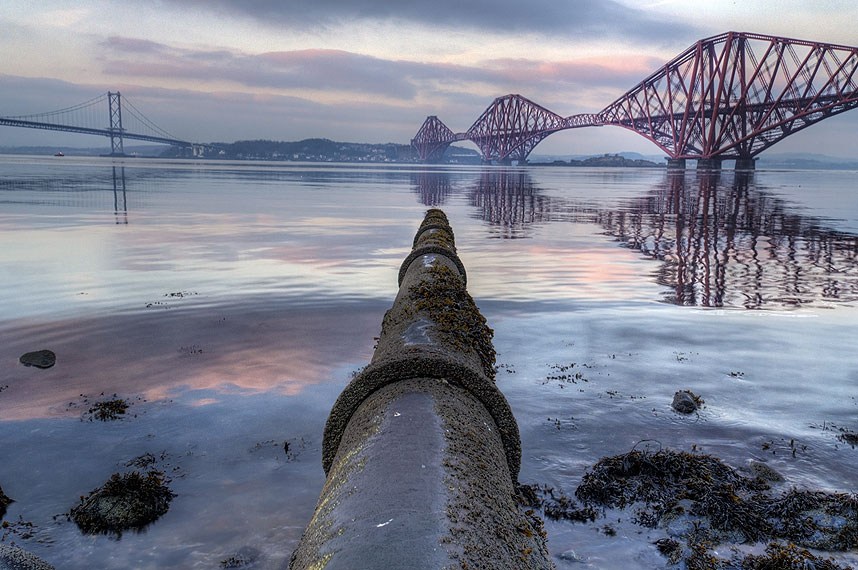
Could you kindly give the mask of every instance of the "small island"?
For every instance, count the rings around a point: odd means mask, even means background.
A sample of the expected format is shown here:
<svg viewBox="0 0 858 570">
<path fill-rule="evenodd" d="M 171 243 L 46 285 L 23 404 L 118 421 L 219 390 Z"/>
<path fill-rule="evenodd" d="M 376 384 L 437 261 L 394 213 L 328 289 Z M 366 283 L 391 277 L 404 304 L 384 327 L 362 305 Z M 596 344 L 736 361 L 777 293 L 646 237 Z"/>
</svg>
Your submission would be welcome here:
<svg viewBox="0 0 858 570">
<path fill-rule="evenodd" d="M 549 163 L 543 163 L 533 162 L 528 164 L 533 166 L 586 167 L 601 167 L 652 168 L 665 167 L 666 164 L 661 164 L 643 159 L 633 159 L 627 158 L 619 154 L 606 154 L 598 156 L 594 156 L 579 160 L 571 159 L 569 161 L 559 160 L 555 160 Z"/>
</svg>

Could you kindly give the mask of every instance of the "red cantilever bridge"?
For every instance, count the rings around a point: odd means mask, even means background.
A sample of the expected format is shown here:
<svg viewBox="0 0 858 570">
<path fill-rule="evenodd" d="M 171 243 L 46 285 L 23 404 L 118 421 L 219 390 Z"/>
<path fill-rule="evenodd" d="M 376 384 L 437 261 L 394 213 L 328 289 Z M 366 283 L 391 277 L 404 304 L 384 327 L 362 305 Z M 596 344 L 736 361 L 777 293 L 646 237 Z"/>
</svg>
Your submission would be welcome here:
<svg viewBox="0 0 858 570">
<path fill-rule="evenodd" d="M 829 117 L 858 107 L 858 48 L 749 33 L 729 32 L 697 42 L 599 112 L 563 117 L 517 94 L 497 98 L 465 133 L 455 133 L 435 116 L 429 116 L 411 142 L 424 162 L 438 161 L 452 142 L 470 140 L 478 146 L 485 161 L 524 161 L 541 140 L 558 131 L 583 127 L 614 125 L 631 130 L 653 142 L 677 164 L 684 164 L 684 159 L 695 159 L 719 164 L 722 159 L 737 159 L 737 168 L 753 168 L 754 157 L 787 136 Z"/>
</svg>

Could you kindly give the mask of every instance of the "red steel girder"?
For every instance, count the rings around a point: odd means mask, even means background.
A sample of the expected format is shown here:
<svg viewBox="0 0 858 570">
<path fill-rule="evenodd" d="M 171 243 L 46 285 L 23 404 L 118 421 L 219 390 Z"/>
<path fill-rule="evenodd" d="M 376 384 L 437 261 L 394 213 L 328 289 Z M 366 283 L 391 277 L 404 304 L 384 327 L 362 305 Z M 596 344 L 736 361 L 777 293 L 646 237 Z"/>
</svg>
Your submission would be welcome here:
<svg viewBox="0 0 858 570">
<path fill-rule="evenodd" d="M 729 32 L 696 43 L 600 112 L 605 124 L 617 125 L 637 132 L 652 141 L 673 158 L 751 158 L 789 135 L 829 117 L 858 107 L 858 48 L 824 43 L 747 33 Z"/>
<path fill-rule="evenodd" d="M 480 148 L 484 160 L 505 161 L 515 159 L 523 162 L 534 147 L 546 137 L 554 132 L 567 128 L 564 118 L 518 94 L 510 94 L 496 99 L 465 133 L 467 139 L 471 140 Z"/>
<path fill-rule="evenodd" d="M 436 162 L 440 160 L 450 143 L 458 139 L 456 134 L 450 129 L 436 116 L 428 116 L 416 135 L 411 141 L 411 145 L 416 149 L 422 162 Z"/>
</svg>

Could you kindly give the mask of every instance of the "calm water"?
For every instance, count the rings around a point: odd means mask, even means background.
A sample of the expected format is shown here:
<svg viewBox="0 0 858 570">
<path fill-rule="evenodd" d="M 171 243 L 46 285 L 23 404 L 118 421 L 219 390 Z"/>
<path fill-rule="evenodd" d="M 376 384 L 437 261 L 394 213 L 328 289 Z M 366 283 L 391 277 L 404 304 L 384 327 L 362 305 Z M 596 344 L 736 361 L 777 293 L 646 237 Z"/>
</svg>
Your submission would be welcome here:
<svg viewBox="0 0 858 570">
<path fill-rule="evenodd" d="M 665 447 L 714 453 L 738 469 L 753 459 L 765 461 L 786 476 L 788 485 L 858 493 L 858 451 L 838 439 L 842 429 L 858 431 L 858 355 L 854 343 L 858 312 L 858 197 L 855 172 L 759 171 L 749 178 L 725 171 L 717 178 L 652 170 L 437 168 L 303 164 L 191 163 L 97 159 L 0 157 L 0 486 L 13 499 L 2 541 L 19 544 L 63 569 L 213 568 L 238 551 L 255 553 L 258 568 L 282 568 L 311 515 L 324 479 L 319 454 L 325 415 L 353 372 L 369 361 L 383 315 L 396 294 L 396 274 L 428 205 L 443 207 L 452 223 L 472 294 L 495 331 L 499 384 L 516 412 L 523 438 L 522 482 L 548 484 L 572 495 L 584 472 L 602 456 L 627 452 L 644 439 Z M 147 452 L 170 477 L 176 496 L 168 513 L 144 531 L 116 537 L 84 536 L 63 515 L 85 494 Z M 663 531 L 638 528 L 625 513 L 612 513 L 617 536 L 600 533 L 605 518 L 589 524 L 547 522 L 550 549 L 556 556 L 573 548 L 583 562 L 557 561 L 559 568 L 659 568 L 666 563 L 651 544 Z M 121 422 L 88 421 L 91 403 L 115 394 L 133 404 Z M 700 415 L 681 417 L 669 409 L 673 392 L 690 388 L 707 402 Z M 21 353 L 44 348 L 57 352 L 57 366 L 42 371 L 17 364 Z M 580 375 L 573 380 L 560 378 L 564 365 Z M 858 564 L 854 551 L 840 558 Z"/>
</svg>

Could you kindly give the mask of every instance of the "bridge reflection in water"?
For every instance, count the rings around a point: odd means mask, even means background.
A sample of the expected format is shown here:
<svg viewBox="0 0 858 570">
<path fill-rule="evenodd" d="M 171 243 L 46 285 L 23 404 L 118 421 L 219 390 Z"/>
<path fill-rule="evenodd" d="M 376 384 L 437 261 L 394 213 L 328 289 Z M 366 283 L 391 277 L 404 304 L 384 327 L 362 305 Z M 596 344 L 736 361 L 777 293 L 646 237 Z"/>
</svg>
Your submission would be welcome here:
<svg viewBox="0 0 858 570">
<path fill-rule="evenodd" d="M 803 215 L 797 208 L 757 186 L 752 172 L 666 172 L 660 182 L 638 197 L 609 200 L 602 204 L 572 196 L 549 195 L 534 181 L 526 170 L 486 169 L 461 186 L 452 182 L 447 172 L 426 173 L 411 180 L 422 202 L 430 207 L 440 205 L 457 192 L 464 192 L 475 216 L 485 221 L 490 237 L 510 239 L 529 238 L 541 223 L 593 223 L 625 247 L 638 250 L 646 257 L 661 263 L 654 273 L 656 282 L 668 289 L 663 301 L 685 306 L 781 309 L 807 305 L 816 306 L 858 300 L 858 235 L 832 229 L 824 219 Z"/>
<path fill-rule="evenodd" d="M 668 173 L 664 181 L 643 197 L 633 200 L 617 212 L 602 212 L 600 223 L 621 242 L 662 263 L 657 276 L 658 282 L 672 290 L 667 300 L 676 304 L 715 307 L 729 306 L 753 309 L 823 304 L 858 300 L 858 236 L 826 228 L 823 220 L 801 215 L 782 200 L 757 188 L 747 173 L 687 175 Z"/>
<path fill-rule="evenodd" d="M 138 202 L 137 206 L 141 208 L 140 197 L 153 188 L 153 183 L 140 176 L 126 176 L 125 166 L 113 166 L 108 170 L 102 170 L 79 172 L 70 172 L 62 176 L 45 176 L 41 177 L 23 176 L 10 176 L 0 179 L 0 196 L 19 204 L 37 204 L 41 206 L 52 206 L 77 208 L 83 211 L 101 212 L 113 210 L 116 225 L 128 225 L 129 195 L 137 197 Z M 134 188 L 132 192 L 128 192 L 129 180 Z"/>
</svg>

